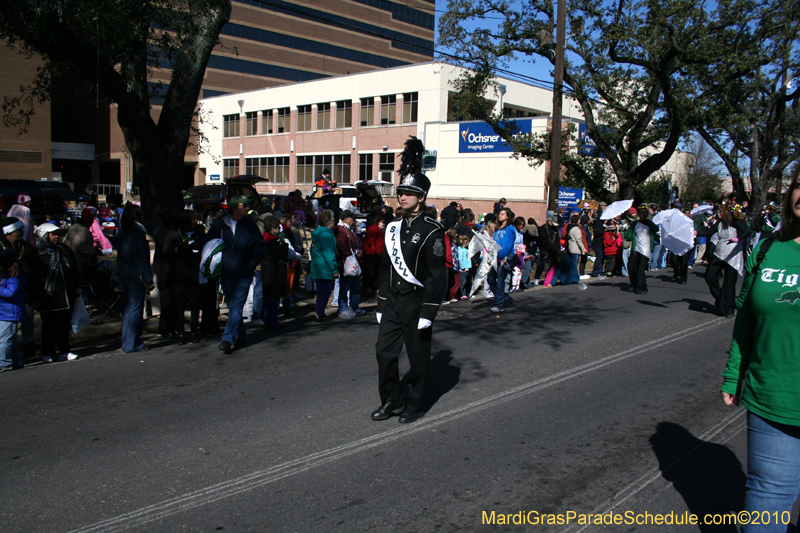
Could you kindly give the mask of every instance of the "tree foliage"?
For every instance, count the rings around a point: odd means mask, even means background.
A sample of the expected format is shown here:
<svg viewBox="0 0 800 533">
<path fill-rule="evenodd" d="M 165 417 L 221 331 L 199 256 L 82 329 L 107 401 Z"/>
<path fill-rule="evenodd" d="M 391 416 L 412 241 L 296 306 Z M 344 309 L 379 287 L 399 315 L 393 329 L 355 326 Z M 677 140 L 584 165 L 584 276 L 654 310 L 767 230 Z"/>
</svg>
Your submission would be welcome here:
<svg viewBox="0 0 800 533">
<path fill-rule="evenodd" d="M 679 177 L 676 181 L 683 205 L 687 206 L 704 201 L 711 202 L 718 202 L 723 195 L 723 171 L 720 160 L 716 157 L 712 148 L 699 136 L 695 136 L 688 147 L 693 156 L 694 164 L 689 168 L 689 172 L 684 176 Z"/>
<path fill-rule="evenodd" d="M 117 106 L 117 118 L 132 156 L 134 179 L 140 187 L 143 205 L 151 222 L 158 207 L 179 209 L 181 200 L 178 178 L 182 173 L 183 162 L 205 69 L 222 27 L 230 18 L 231 0 L 0 0 L 0 36 L 24 53 L 40 55 L 45 61 L 36 76 L 18 97 L 4 99 L 4 124 L 25 127 L 33 112 L 32 102 L 49 98 L 53 74 L 65 71 L 75 72 L 101 89 Z M 164 97 L 160 113 L 152 113 L 151 99 L 155 96 Z"/>
<path fill-rule="evenodd" d="M 564 69 L 564 84 L 569 96 L 577 101 L 583 113 L 588 133 L 604 159 L 583 155 L 574 150 L 564 150 L 561 157 L 568 181 L 585 187 L 594 197 L 607 202 L 634 197 L 635 189 L 669 160 L 686 131 L 686 121 L 693 108 L 682 79 L 686 65 L 704 61 L 707 14 L 696 2 L 685 0 L 622 0 L 612 3 L 589 0 L 570 0 L 567 4 L 567 56 Z M 512 56 L 532 61 L 539 59 L 555 65 L 555 4 L 550 0 L 529 0 L 522 2 L 498 0 L 449 0 L 447 13 L 440 20 L 440 43 L 463 59 L 462 64 L 470 69 L 456 82 L 457 104 L 471 115 L 492 125 L 496 132 L 513 145 L 517 154 L 538 165 L 549 159 L 549 135 L 513 138 L 515 127 L 502 122 L 501 112 L 493 112 L 489 106 L 497 69 L 506 65 Z"/>
<path fill-rule="evenodd" d="M 735 194 L 740 201 L 750 200 L 750 208 L 757 210 L 764 204 L 771 183 L 778 183 L 792 163 L 800 160 L 800 87 L 797 82 L 800 65 L 800 2 L 796 0 L 726 0 L 719 4 L 715 46 L 725 51 L 704 69 L 691 69 L 691 78 L 696 85 L 696 92 L 703 105 L 697 108 L 691 124 L 722 160 L 731 176 Z M 749 167 L 744 173 L 740 167 L 741 161 L 746 159 Z"/>
</svg>

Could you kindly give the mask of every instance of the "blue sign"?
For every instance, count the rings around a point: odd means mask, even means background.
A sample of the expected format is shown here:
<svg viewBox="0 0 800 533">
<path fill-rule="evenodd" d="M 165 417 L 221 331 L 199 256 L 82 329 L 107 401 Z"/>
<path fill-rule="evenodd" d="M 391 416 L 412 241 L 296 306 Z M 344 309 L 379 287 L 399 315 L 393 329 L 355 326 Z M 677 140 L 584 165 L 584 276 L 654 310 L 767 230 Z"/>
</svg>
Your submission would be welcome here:
<svg viewBox="0 0 800 533">
<path fill-rule="evenodd" d="M 581 155 L 602 158 L 607 158 L 599 149 L 593 139 L 589 136 L 587 127 L 585 123 L 578 123 L 578 153 Z M 610 128 L 600 125 L 596 128 L 602 132 L 612 132 Z"/>
<path fill-rule="evenodd" d="M 220 181 L 220 175 L 217 174 L 213 174 L 209 176 L 211 182 L 212 181 Z"/>
<path fill-rule="evenodd" d="M 460 136 L 459 141 L 459 153 L 484 153 L 513 152 L 511 145 L 504 141 L 501 136 L 497 135 L 490 125 L 484 122 L 470 122 L 460 124 L 459 131 Z M 518 129 L 514 136 L 529 134 L 532 132 L 532 119 L 520 119 L 507 121 L 515 123 Z"/>
<path fill-rule="evenodd" d="M 583 198 L 584 193 L 583 189 L 577 188 L 560 187 L 559 190 L 558 207 L 567 210 L 579 209 L 579 203 Z"/>
</svg>

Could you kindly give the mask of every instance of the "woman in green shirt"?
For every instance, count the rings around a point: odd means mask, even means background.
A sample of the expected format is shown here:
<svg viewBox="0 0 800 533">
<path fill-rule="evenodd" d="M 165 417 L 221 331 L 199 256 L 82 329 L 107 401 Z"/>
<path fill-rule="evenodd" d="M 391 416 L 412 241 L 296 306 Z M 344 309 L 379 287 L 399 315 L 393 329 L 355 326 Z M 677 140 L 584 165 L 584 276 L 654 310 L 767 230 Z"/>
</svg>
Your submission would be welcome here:
<svg viewBox="0 0 800 533">
<path fill-rule="evenodd" d="M 748 409 L 748 476 L 745 509 L 751 513 L 760 512 L 760 525 L 749 524 L 741 530 L 746 533 L 754 531 L 785 532 L 792 507 L 800 491 L 800 327 L 800 304 L 794 305 L 800 298 L 800 178 L 796 172 L 783 204 L 782 227 L 773 242 L 761 241 L 748 259 L 745 278 L 738 304 L 740 311 L 736 318 L 729 359 L 723 374 L 722 396 L 726 405 L 742 404 Z M 768 245 L 768 253 L 762 254 L 759 265 L 759 250 Z"/>
</svg>

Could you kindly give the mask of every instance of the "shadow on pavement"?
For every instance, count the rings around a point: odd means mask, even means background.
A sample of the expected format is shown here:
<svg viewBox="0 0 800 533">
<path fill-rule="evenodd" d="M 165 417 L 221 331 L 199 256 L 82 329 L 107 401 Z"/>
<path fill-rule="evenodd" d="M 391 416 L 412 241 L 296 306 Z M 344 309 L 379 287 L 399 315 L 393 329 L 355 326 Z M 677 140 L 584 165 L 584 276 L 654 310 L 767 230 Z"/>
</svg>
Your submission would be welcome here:
<svg viewBox="0 0 800 533">
<path fill-rule="evenodd" d="M 434 379 L 429 379 L 426 392 L 425 411 L 430 410 L 439 400 L 442 397 L 452 390 L 459 383 L 461 372 L 461 368 L 453 364 L 452 352 L 449 350 L 442 350 L 435 354 L 431 362 L 429 374 Z"/>
<path fill-rule="evenodd" d="M 668 306 L 661 303 L 644 300 L 636 300 L 637 303 L 654 307 L 668 308 Z"/>
<path fill-rule="evenodd" d="M 670 481 L 685 501 L 690 512 L 701 518 L 706 514 L 721 514 L 736 513 L 744 508 L 744 503 L 746 476 L 736 455 L 725 446 L 701 440 L 695 437 L 685 428 L 678 424 L 667 422 L 662 422 L 657 425 L 655 433 L 649 439 L 664 479 Z M 733 525 L 698 525 L 701 532 L 735 532 L 737 527 Z"/>
</svg>

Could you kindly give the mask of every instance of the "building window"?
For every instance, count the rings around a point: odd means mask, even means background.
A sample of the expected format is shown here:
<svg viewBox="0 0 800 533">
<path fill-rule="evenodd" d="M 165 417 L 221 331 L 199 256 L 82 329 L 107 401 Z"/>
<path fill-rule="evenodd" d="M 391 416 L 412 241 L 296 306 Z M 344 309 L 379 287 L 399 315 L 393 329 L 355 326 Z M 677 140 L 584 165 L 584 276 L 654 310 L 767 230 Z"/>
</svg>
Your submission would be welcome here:
<svg viewBox="0 0 800 533">
<path fill-rule="evenodd" d="M 418 115 L 418 95 L 417 91 L 412 93 L 403 93 L 403 110 L 402 123 L 416 123 Z"/>
<path fill-rule="evenodd" d="M 359 154 L 359 180 L 363 181 L 367 181 L 372 179 L 372 174 L 373 154 Z"/>
<path fill-rule="evenodd" d="M 334 181 L 338 183 L 350 183 L 350 173 L 351 157 L 348 153 L 347 155 L 329 155 L 297 156 L 297 178 L 296 183 L 301 184 L 311 184 L 315 182 L 317 176 L 320 176 L 325 169 L 330 170 Z"/>
<path fill-rule="evenodd" d="M 223 159 L 223 179 L 226 180 L 235 176 L 239 175 L 239 158 L 233 158 L 231 159 Z"/>
<path fill-rule="evenodd" d="M 274 183 L 288 183 L 289 179 L 289 175 L 290 157 L 284 157 L 268 158 L 268 179 Z"/>
<path fill-rule="evenodd" d="M 333 178 L 336 183 L 350 183 L 350 175 L 351 157 L 348 153 L 347 155 L 337 155 L 333 156 L 333 164 L 331 169 Z"/>
<path fill-rule="evenodd" d="M 331 108 L 330 103 L 318 103 L 317 106 L 317 130 L 324 130 L 331 129 Z"/>
<path fill-rule="evenodd" d="M 297 130 L 298 132 L 311 130 L 311 119 L 312 105 L 305 105 L 303 106 L 298 106 L 297 125 Z"/>
<path fill-rule="evenodd" d="M 381 97 L 381 125 L 396 124 L 396 95 L 387 95 Z"/>
<path fill-rule="evenodd" d="M 272 183 L 287 183 L 289 170 L 289 157 L 264 157 L 260 158 L 246 158 L 246 174 L 260 176 L 266 178 Z"/>
<path fill-rule="evenodd" d="M 257 134 L 257 112 L 246 112 L 246 121 L 245 136 L 252 136 Z"/>
<path fill-rule="evenodd" d="M 315 182 L 314 167 L 314 156 L 297 156 L 297 173 L 296 184 L 311 184 Z"/>
<path fill-rule="evenodd" d="M 340 129 L 349 129 L 352 125 L 352 100 L 347 100 L 345 101 L 340 101 L 336 102 L 337 107 L 336 110 L 336 121 L 335 128 Z"/>
<path fill-rule="evenodd" d="M 374 123 L 374 98 L 360 98 L 360 126 L 372 126 Z"/>
<path fill-rule="evenodd" d="M 379 176 L 380 180 L 388 182 L 393 182 L 394 166 L 394 153 L 381 153 L 379 161 Z"/>
<path fill-rule="evenodd" d="M 290 108 L 286 107 L 277 110 L 277 133 L 290 133 Z"/>
<path fill-rule="evenodd" d="M 238 114 L 234 114 L 232 115 L 224 115 L 223 138 L 239 137 L 239 122 L 240 118 Z"/>
<path fill-rule="evenodd" d="M 273 117 L 272 110 L 263 110 L 262 113 L 262 134 L 273 134 L 273 125 L 272 121 Z"/>
</svg>

